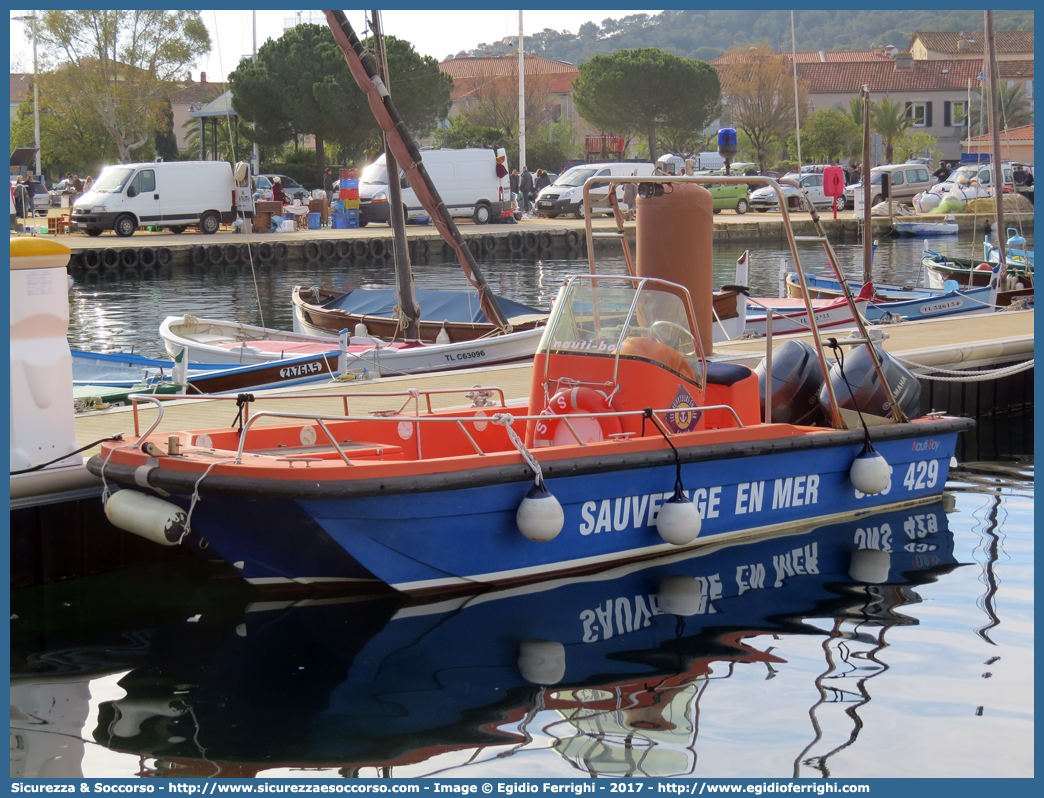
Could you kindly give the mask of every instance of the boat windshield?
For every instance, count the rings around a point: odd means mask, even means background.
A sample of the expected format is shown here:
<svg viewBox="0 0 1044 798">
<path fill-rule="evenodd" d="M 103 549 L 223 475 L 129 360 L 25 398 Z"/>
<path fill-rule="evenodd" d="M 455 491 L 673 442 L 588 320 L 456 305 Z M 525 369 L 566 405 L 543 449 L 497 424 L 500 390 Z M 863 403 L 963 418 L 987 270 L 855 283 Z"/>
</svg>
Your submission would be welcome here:
<svg viewBox="0 0 1044 798">
<path fill-rule="evenodd" d="M 133 172 L 133 168 L 125 167 L 109 167 L 102 172 L 98 179 L 93 185 L 92 190 L 96 192 L 107 193 L 119 193 L 123 188 L 128 179 Z"/>
<path fill-rule="evenodd" d="M 695 332 L 695 322 L 689 317 L 684 289 L 669 283 L 649 278 L 586 276 L 570 277 L 555 302 L 553 315 L 541 343 L 541 350 L 550 353 L 565 353 L 615 356 L 624 340 L 633 337 L 652 338 L 680 352 L 698 373 L 702 368 L 699 364 L 702 355 Z"/>
</svg>

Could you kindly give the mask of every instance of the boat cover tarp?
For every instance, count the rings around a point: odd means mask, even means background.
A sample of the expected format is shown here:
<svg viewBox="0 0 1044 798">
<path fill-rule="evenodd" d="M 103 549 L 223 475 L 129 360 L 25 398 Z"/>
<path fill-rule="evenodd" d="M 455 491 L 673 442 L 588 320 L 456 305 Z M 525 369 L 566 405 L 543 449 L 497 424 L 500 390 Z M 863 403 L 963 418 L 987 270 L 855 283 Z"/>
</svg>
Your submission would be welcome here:
<svg viewBox="0 0 1044 798">
<path fill-rule="evenodd" d="M 426 290 L 418 289 L 415 294 L 422 310 L 421 315 L 422 320 L 439 322 L 444 321 L 463 323 L 490 323 L 480 306 L 479 300 L 474 292 L 441 290 L 441 289 Z M 366 289 L 353 290 L 327 302 L 322 307 L 328 310 L 340 310 L 351 314 L 392 318 L 397 299 L 395 289 Z M 497 300 L 506 318 L 533 315 L 547 315 L 544 311 L 497 296 Z"/>
</svg>

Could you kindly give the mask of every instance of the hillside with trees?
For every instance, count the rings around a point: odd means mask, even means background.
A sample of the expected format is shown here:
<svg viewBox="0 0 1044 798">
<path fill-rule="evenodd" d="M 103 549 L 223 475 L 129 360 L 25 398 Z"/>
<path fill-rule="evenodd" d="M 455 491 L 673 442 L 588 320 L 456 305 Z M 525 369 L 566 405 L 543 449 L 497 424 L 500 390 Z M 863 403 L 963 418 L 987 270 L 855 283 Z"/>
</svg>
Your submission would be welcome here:
<svg viewBox="0 0 1044 798">
<path fill-rule="evenodd" d="M 716 58 L 738 43 L 764 41 L 777 50 L 789 50 L 791 46 L 790 12 L 786 10 L 668 10 L 655 15 L 639 14 L 615 19 L 609 16 L 600 23 L 585 23 L 576 33 L 549 29 L 525 34 L 525 52 L 547 58 L 580 64 L 599 54 L 610 54 L 620 50 L 653 47 L 687 58 L 709 60 Z M 795 12 L 795 34 L 797 50 L 865 50 L 873 46 L 891 45 L 904 49 L 915 31 L 982 30 L 983 16 L 980 10 L 803 10 Z M 995 27 L 999 30 L 1033 30 L 1033 10 L 995 11 Z M 456 55 L 506 54 L 513 50 L 509 43 L 480 43 L 473 50 Z"/>
</svg>

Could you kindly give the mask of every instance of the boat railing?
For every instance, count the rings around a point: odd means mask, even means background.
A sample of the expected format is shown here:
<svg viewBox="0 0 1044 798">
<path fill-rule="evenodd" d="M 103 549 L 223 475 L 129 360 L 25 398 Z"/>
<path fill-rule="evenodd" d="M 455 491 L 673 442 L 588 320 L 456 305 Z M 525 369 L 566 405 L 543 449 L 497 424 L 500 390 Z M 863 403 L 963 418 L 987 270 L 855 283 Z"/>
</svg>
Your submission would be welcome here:
<svg viewBox="0 0 1044 798">
<path fill-rule="evenodd" d="M 260 419 L 283 419 L 317 423 L 341 460 L 348 466 L 355 465 L 331 432 L 326 423 L 362 422 L 370 424 L 383 421 L 396 424 L 417 424 L 417 458 L 424 459 L 419 424 L 430 425 L 434 423 L 453 424 L 460 430 L 478 456 L 488 456 L 490 452 L 485 451 L 468 431 L 466 424 L 498 422 L 497 418 L 469 416 L 399 415 L 361 416 L 301 413 L 273 410 L 262 410 L 249 415 L 244 422 L 239 435 L 239 442 L 234 462 L 241 465 L 244 453 L 250 453 L 246 446 L 249 431 Z M 705 413 L 709 411 L 726 411 L 731 415 L 737 428 L 746 428 L 736 410 L 730 405 L 718 404 L 682 409 L 678 408 L 590 413 L 554 414 L 553 419 L 563 422 L 579 445 L 587 446 L 573 425 L 574 420 L 610 417 L 639 419 L 651 416 L 657 432 L 669 438 L 675 435 L 662 419 L 685 413 Z M 163 403 L 155 397 L 147 395 L 131 395 L 131 401 L 143 400 L 156 404 L 159 412 L 156 420 L 139 440 L 145 440 L 159 425 L 163 412 Z M 547 415 L 516 415 L 504 413 L 500 423 L 505 425 L 523 422 L 547 420 Z M 634 433 L 621 433 L 609 436 L 616 441 L 627 440 Z M 280 459 L 293 460 L 291 456 Z M 293 450 L 286 449 L 288 455 Z"/>
<path fill-rule="evenodd" d="M 257 394 L 247 393 L 208 395 L 201 401 L 232 401 L 243 407 L 243 417 L 249 416 L 250 406 L 253 402 L 275 400 L 338 399 L 343 401 L 344 415 L 336 418 L 349 417 L 349 399 L 380 398 L 404 398 L 403 404 L 396 409 L 373 411 L 374 415 L 379 414 L 399 416 L 412 401 L 416 414 L 420 414 L 420 402 L 423 397 L 427 413 L 433 413 L 432 396 L 440 395 L 463 394 L 465 398 L 472 398 L 476 402 L 473 407 L 494 407 L 507 408 L 503 388 L 476 386 L 469 388 L 451 388 L 420 390 L 413 389 L 389 392 L 348 392 L 292 394 Z M 164 403 L 150 394 L 132 394 L 128 396 L 132 406 L 135 435 L 144 438 L 153 432 L 161 422 L 164 411 Z M 158 417 L 144 434 L 140 434 L 138 399 L 157 405 Z M 487 402 L 495 397 L 493 403 Z"/>
<path fill-rule="evenodd" d="M 596 272 L 594 243 L 596 239 L 611 238 L 621 241 L 631 276 L 636 275 L 636 268 L 624 230 L 623 221 L 616 194 L 617 186 L 635 183 L 640 189 L 641 183 L 653 187 L 673 183 L 717 184 L 732 185 L 761 183 L 769 187 L 775 192 L 782 217 L 783 227 L 790 248 L 810 323 L 810 329 L 823 373 L 828 374 L 830 370 L 800 258 L 797 241 L 821 243 L 836 270 L 853 317 L 862 334 L 862 338 L 869 340 L 865 327 L 843 275 L 835 253 L 822 227 L 814 206 L 806 191 L 801 189 L 801 205 L 810 211 L 817 234 L 813 236 L 798 236 L 794 233 L 784 193 L 777 180 L 764 176 L 730 175 L 650 175 L 609 177 L 607 197 L 616 223 L 616 231 L 595 231 L 592 225 L 592 212 L 585 213 L 585 224 L 589 265 L 592 274 Z M 826 380 L 825 385 L 829 395 L 832 426 L 841 429 L 848 428 L 841 416 L 832 381 Z M 878 354 L 872 345 L 867 345 L 881 382 L 891 394 Z M 589 192 L 595 182 L 606 183 L 606 178 L 589 178 L 584 187 L 584 208 L 591 208 Z M 893 417 L 900 422 L 907 421 L 897 403 L 893 403 Z"/>
</svg>

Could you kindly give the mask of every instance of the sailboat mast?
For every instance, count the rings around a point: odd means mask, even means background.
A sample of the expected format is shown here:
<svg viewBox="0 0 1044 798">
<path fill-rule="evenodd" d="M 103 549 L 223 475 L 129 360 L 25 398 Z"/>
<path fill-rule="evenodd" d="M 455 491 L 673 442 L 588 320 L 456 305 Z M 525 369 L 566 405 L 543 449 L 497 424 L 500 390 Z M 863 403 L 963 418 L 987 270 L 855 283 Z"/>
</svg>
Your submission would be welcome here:
<svg viewBox="0 0 1044 798">
<path fill-rule="evenodd" d="M 519 155 L 518 166 L 519 170 L 526 165 L 526 137 L 524 87 L 525 87 L 524 62 L 523 11 L 518 11 L 519 24 L 518 45 L 518 69 L 519 73 L 518 86 L 519 128 Z"/>
<path fill-rule="evenodd" d="M 396 278 L 396 290 L 398 305 L 399 324 L 405 340 L 420 340 L 419 320 L 420 309 L 416 299 L 405 231 L 405 217 L 402 203 L 398 164 L 388 144 L 388 137 L 385 133 L 385 162 L 388 179 L 389 203 L 389 218 L 394 234 L 393 260 Z M 371 27 L 378 70 L 390 94 L 390 79 L 379 11 L 373 10 L 372 14 Z"/>
<path fill-rule="evenodd" d="M 999 266 L 997 279 L 999 291 L 1004 291 L 1007 267 L 1004 216 L 1002 201 L 1004 184 L 1000 153 L 1000 140 L 997 107 L 997 67 L 993 11 L 986 10 L 984 16 L 987 51 L 987 64 L 989 89 L 988 104 L 989 121 L 992 137 L 992 154 L 994 196 L 996 209 L 997 246 L 999 257 Z"/>
<path fill-rule="evenodd" d="M 444 240 L 452 246 L 466 277 L 478 292 L 480 306 L 487 320 L 504 332 L 511 332 L 511 327 L 479 268 L 474 256 L 463 239 L 424 166 L 420 152 L 408 131 L 392 99 L 368 54 L 341 10 L 325 10 L 325 14 L 335 41 L 341 49 L 353 78 L 366 97 L 371 110 L 387 138 L 388 150 L 394 152 L 419 200 Z"/>
<path fill-rule="evenodd" d="M 873 255 L 871 217 L 871 173 L 870 162 L 871 154 L 870 121 L 872 105 L 868 85 L 864 85 L 861 92 L 864 100 L 863 119 L 863 142 L 861 180 L 861 188 L 863 196 L 863 283 L 872 282 L 872 259 Z"/>
</svg>

